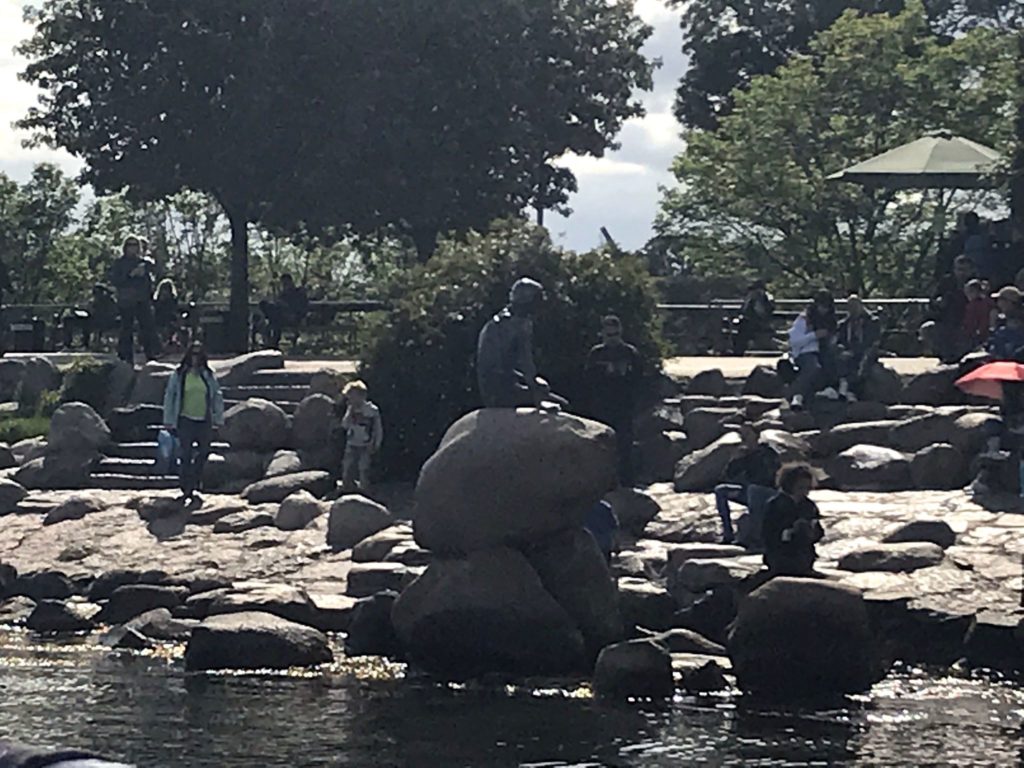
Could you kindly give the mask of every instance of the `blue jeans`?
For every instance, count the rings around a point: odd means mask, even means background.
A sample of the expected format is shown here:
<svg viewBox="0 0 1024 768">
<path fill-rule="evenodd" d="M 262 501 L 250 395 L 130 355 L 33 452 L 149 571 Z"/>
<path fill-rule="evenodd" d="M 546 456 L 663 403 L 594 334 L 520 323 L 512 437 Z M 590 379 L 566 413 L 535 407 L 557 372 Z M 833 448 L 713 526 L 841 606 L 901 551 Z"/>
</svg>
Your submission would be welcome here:
<svg viewBox="0 0 1024 768">
<path fill-rule="evenodd" d="M 200 489 L 204 470 L 210 450 L 210 446 L 212 439 L 212 425 L 207 421 L 198 421 L 183 417 L 178 421 L 178 434 L 180 457 L 180 473 L 181 489 L 186 496 L 190 496 Z"/>
<path fill-rule="evenodd" d="M 759 543 L 761 526 L 763 522 L 763 512 L 768 502 L 776 493 L 774 488 L 758 485 L 720 484 L 714 490 L 716 506 L 722 522 L 724 539 L 731 542 L 734 538 L 735 534 L 732 522 L 730 501 L 746 506 L 752 523 L 747 538 L 750 545 Z"/>
<path fill-rule="evenodd" d="M 811 352 L 800 355 L 794 362 L 799 374 L 791 387 L 794 395 L 800 395 L 806 400 L 810 400 L 818 390 L 823 374 L 823 368 L 819 352 Z"/>
</svg>

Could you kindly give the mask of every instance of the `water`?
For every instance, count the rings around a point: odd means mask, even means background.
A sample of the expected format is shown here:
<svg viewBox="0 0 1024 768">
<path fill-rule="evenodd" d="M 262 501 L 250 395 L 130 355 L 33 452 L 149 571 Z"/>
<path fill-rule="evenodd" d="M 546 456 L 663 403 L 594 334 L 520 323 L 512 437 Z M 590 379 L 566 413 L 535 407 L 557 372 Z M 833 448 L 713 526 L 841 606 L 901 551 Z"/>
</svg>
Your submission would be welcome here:
<svg viewBox="0 0 1024 768">
<path fill-rule="evenodd" d="M 579 767 L 757 766 L 908 765 L 1008 766 L 1021 764 L 1024 753 L 1024 689 L 993 677 L 965 677 L 900 669 L 868 695 L 835 710 L 758 709 L 734 695 L 702 699 L 681 697 L 665 708 L 610 705 L 593 700 L 584 688 L 516 689 L 437 686 L 403 677 L 400 669 L 375 660 L 337 665 L 323 675 L 187 677 L 182 671 L 179 649 L 166 649 L 149 656 L 110 656 L 91 646 L 30 645 L 22 635 L 0 633 L 0 737 L 96 750 L 145 766 L 168 768 L 204 766 L 305 766 L 478 768 L 482 766 Z"/>
</svg>

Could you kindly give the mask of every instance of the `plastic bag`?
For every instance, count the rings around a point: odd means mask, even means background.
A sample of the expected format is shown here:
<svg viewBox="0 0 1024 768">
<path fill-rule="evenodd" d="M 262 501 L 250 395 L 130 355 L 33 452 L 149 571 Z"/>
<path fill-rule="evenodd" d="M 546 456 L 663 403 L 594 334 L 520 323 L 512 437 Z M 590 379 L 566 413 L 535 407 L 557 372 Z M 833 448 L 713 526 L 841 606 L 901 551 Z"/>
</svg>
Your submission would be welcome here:
<svg viewBox="0 0 1024 768">
<path fill-rule="evenodd" d="M 179 449 L 178 438 L 166 429 L 161 429 L 158 434 L 156 464 L 156 474 L 161 475 L 177 474 Z"/>
</svg>

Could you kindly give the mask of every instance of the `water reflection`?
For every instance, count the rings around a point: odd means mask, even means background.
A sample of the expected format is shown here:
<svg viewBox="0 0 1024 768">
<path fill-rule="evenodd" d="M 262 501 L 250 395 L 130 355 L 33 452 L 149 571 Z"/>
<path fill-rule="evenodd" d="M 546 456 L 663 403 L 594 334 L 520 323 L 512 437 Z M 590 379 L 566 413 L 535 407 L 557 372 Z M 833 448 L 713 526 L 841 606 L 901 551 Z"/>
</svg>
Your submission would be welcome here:
<svg viewBox="0 0 1024 768">
<path fill-rule="evenodd" d="M 289 677 L 185 677 L 178 662 L 163 656 L 111 657 L 96 649 L 26 644 L 13 636 L 0 636 L 0 736 L 51 746 L 63 745 L 103 752 L 146 766 L 170 768 L 265 766 L 431 766 L 455 768 L 488 766 L 658 768 L 673 766 L 918 765 L 922 764 L 1015 765 L 1023 745 L 1024 698 L 1019 687 L 997 681 L 900 672 L 863 699 L 833 709 L 763 708 L 742 698 L 679 699 L 667 708 L 609 705 L 568 689 L 537 692 L 521 689 L 434 686 L 378 664 L 342 666 L 325 675 Z"/>
</svg>

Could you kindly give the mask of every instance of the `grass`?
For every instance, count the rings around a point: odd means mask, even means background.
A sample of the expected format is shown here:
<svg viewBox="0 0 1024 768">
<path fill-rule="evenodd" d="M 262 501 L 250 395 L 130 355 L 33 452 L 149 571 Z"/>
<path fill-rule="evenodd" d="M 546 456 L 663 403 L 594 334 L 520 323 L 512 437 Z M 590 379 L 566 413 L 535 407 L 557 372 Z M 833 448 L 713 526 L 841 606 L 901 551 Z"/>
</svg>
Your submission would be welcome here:
<svg viewBox="0 0 1024 768">
<path fill-rule="evenodd" d="M 51 419 L 47 416 L 32 416 L 24 417 L 18 416 L 7 418 L 0 418 L 0 442 L 10 445 L 25 439 L 48 435 Z"/>
</svg>

